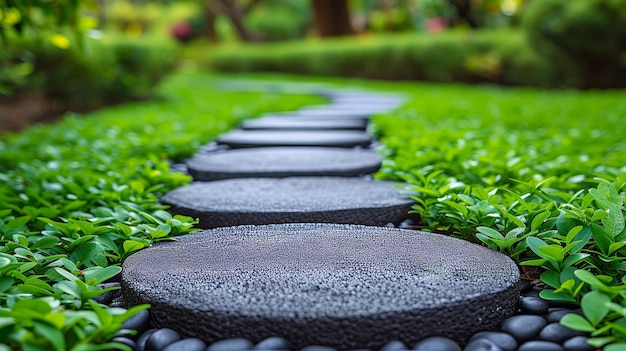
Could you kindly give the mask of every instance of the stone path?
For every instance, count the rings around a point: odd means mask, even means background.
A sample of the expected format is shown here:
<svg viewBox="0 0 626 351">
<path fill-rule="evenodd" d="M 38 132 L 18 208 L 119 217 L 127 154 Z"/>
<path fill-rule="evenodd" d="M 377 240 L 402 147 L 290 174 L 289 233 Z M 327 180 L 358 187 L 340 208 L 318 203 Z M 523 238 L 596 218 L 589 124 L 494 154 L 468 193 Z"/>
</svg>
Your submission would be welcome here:
<svg viewBox="0 0 626 351">
<path fill-rule="evenodd" d="M 278 335 L 296 348 L 312 344 L 325 345 L 339 349 L 379 348 L 392 339 L 411 344 L 425 337 L 444 335 L 463 345 L 474 332 L 496 326 L 514 312 L 519 292 L 519 273 L 515 264 L 506 256 L 458 239 L 410 230 L 386 228 L 387 223 L 405 219 L 413 201 L 391 182 L 374 181 L 362 175 L 376 171 L 381 161 L 368 149 L 372 143 L 367 133 L 338 125 L 347 121 L 365 126 L 371 114 L 391 109 L 401 101 L 399 96 L 354 92 L 326 92 L 331 104 L 326 107 L 312 107 L 293 112 L 262 117 L 255 123 L 244 123 L 241 129 L 220 136 L 217 140 L 221 150 L 205 153 L 187 162 L 188 170 L 198 181 L 164 195 L 162 202 L 171 205 L 171 211 L 198 217 L 202 228 L 216 228 L 179 238 L 173 243 L 160 243 L 134 254 L 124 262 L 122 276 L 123 295 L 127 304 L 150 303 L 153 327 L 176 329 L 181 335 L 198 338 L 210 343 L 226 338 L 244 337 L 256 342 Z"/>
</svg>

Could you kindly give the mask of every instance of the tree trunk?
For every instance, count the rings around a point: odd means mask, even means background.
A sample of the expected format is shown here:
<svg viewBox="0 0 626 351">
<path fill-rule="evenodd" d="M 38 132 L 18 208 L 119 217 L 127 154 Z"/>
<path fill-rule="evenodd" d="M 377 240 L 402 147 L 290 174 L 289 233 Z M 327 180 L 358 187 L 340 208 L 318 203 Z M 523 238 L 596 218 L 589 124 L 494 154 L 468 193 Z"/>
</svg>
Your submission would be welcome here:
<svg viewBox="0 0 626 351">
<path fill-rule="evenodd" d="M 463 20 L 472 28 L 478 28 L 479 24 L 478 23 L 473 16 L 472 11 L 472 6 L 470 0 L 450 0 L 451 5 L 456 9 L 457 14 L 458 18 Z M 457 23 L 452 23 L 455 24 Z"/>
<path fill-rule="evenodd" d="M 209 8 L 213 13 L 220 13 L 226 15 L 230 20 L 238 35 L 241 40 L 250 42 L 251 41 L 259 41 L 262 39 L 247 29 L 244 24 L 244 20 L 245 16 L 260 0 L 251 0 L 245 7 L 237 2 L 239 1 L 231 0 L 207 0 Z"/>
<path fill-rule="evenodd" d="M 205 35 L 208 40 L 212 42 L 216 42 L 219 40 L 215 26 L 216 17 L 216 13 L 212 10 L 209 4 L 209 1 L 204 1 L 204 10 L 206 19 L 205 26 Z"/>
<path fill-rule="evenodd" d="M 330 37 L 335 36 L 350 35 L 354 33 L 350 20 L 350 13 L 347 0 L 311 0 L 312 9 L 313 9 L 316 27 L 319 35 L 323 37 Z"/>
</svg>

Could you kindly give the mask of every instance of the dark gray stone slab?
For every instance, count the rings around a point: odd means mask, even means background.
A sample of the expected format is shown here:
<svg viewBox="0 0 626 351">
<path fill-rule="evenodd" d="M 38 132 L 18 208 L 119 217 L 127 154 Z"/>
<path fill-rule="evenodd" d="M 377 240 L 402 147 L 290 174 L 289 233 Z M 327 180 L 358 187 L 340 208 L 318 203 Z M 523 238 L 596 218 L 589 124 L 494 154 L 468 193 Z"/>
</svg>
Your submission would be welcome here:
<svg viewBox="0 0 626 351">
<path fill-rule="evenodd" d="M 380 167 L 382 159 L 378 154 L 368 150 L 354 150 L 342 148 L 307 147 L 271 147 L 265 148 L 236 149 L 223 152 L 215 152 L 197 156 L 187 161 L 187 170 L 195 179 L 204 181 L 237 178 L 266 177 L 274 178 L 300 176 L 357 176 L 376 172 Z"/>
<path fill-rule="evenodd" d="M 246 130 L 359 130 L 364 131 L 367 127 L 367 123 L 357 119 L 314 119 L 285 117 L 264 117 L 266 118 L 253 119 L 244 121 L 239 128 Z"/>
<path fill-rule="evenodd" d="M 367 126 L 370 118 L 361 115 L 357 116 L 354 115 L 350 116 L 342 116 L 340 117 L 332 115 L 305 116 L 298 115 L 294 112 L 279 114 L 271 114 L 263 115 L 262 118 L 286 118 L 305 121 L 305 120 L 326 121 L 342 121 L 347 120 L 361 123 L 365 127 Z"/>
<path fill-rule="evenodd" d="M 367 109 L 360 109 L 356 108 L 352 109 L 339 109 L 328 108 L 324 109 L 305 109 L 299 110 L 293 113 L 294 115 L 304 117 L 329 117 L 339 119 L 343 118 L 364 119 L 368 119 L 375 113 L 371 110 Z"/>
<path fill-rule="evenodd" d="M 122 281 L 124 299 L 127 304 L 149 303 L 152 326 L 174 328 L 186 336 L 201 338 L 210 343 L 224 338 L 243 337 L 256 343 L 270 336 L 280 335 L 288 340 L 296 350 L 311 344 L 326 345 L 341 349 L 379 349 L 390 340 L 399 340 L 410 346 L 428 336 L 446 336 L 462 344 L 477 331 L 492 329 L 514 312 L 519 293 L 519 275 L 517 265 L 506 256 L 481 246 L 446 236 L 392 228 L 329 224 L 281 224 L 283 225 L 227 227 L 178 237 L 176 242 L 159 243 L 130 256 L 123 264 Z"/>
<path fill-rule="evenodd" d="M 277 179 L 269 178 L 259 179 L 253 178 L 197 182 L 185 187 L 176 189 L 163 196 L 162 202 L 172 206 L 170 211 L 199 218 L 201 228 L 209 228 L 248 224 L 298 223 L 339 223 L 373 225 L 382 225 L 399 220 L 405 216 L 414 202 L 397 189 L 394 182 L 363 180 L 358 178 L 324 177 L 291 177 Z"/>
<path fill-rule="evenodd" d="M 357 131 L 292 131 L 270 130 L 237 130 L 224 134 L 217 138 L 217 142 L 232 148 L 261 147 L 268 146 L 317 146 L 340 147 L 354 147 L 356 146 L 367 147 L 371 142 L 369 135 L 365 132 Z"/>
</svg>

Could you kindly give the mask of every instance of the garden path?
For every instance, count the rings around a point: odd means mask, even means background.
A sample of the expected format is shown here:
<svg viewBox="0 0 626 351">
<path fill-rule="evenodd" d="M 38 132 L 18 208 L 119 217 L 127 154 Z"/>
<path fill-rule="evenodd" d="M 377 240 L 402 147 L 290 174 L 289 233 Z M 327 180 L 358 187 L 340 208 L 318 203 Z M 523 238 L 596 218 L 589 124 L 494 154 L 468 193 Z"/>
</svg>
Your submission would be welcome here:
<svg viewBox="0 0 626 351">
<path fill-rule="evenodd" d="M 515 311 L 519 293 L 519 275 L 517 267 L 508 257 L 468 242 L 439 235 L 385 227 L 389 222 L 397 224 L 404 219 L 413 201 L 392 182 L 372 181 L 370 174 L 378 170 L 381 160 L 371 149 L 373 142 L 365 130 L 371 114 L 391 110 L 402 101 L 400 96 L 359 92 L 327 92 L 331 105 L 309 107 L 298 111 L 246 121 L 239 129 L 223 135 L 187 163 L 187 168 L 197 181 L 189 186 L 174 190 L 161 199 L 175 212 L 199 218 L 201 228 L 218 228 L 180 238 L 175 242 L 159 244 L 135 254 L 125 261 L 121 280 L 126 304 L 148 303 L 152 305 L 150 320 L 153 327 L 177 329 L 181 335 L 202 339 L 209 343 L 224 339 L 242 337 L 258 341 L 278 334 L 297 349 L 312 344 L 323 344 L 339 349 L 380 348 L 392 339 L 411 345 L 428 336 L 443 335 L 451 339 L 435 341 L 465 344 L 471 335 L 481 330 L 492 329 Z"/>
</svg>

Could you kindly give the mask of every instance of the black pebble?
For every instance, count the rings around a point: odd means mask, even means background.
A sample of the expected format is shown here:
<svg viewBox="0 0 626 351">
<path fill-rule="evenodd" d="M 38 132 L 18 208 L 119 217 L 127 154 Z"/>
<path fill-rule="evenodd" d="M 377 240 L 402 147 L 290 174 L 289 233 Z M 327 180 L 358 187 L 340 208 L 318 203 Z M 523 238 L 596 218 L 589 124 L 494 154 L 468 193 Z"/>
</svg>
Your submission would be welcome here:
<svg viewBox="0 0 626 351">
<path fill-rule="evenodd" d="M 486 339 L 492 342 L 504 351 L 517 351 L 518 344 L 514 337 L 509 334 L 501 332 L 485 331 L 476 334 L 471 337 L 470 342 L 479 339 Z"/>
<path fill-rule="evenodd" d="M 469 342 L 463 350 L 466 351 L 503 351 L 502 349 L 489 339 L 473 339 L 475 340 Z"/>
<path fill-rule="evenodd" d="M 201 340 L 196 338 L 189 338 L 185 339 L 179 340 L 165 347 L 162 351 L 205 351 L 206 347 L 207 347 L 205 343 Z"/>
<path fill-rule="evenodd" d="M 543 328 L 540 333 L 538 337 L 539 340 L 549 341 L 561 344 L 566 340 L 570 339 L 576 336 L 584 336 L 585 334 L 571 329 L 564 326 L 558 323 L 550 323 Z"/>
<path fill-rule="evenodd" d="M 149 310 L 142 310 L 137 313 L 128 319 L 122 324 L 121 329 L 137 330 L 137 335 L 141 334 L 148 329 L 149 325 Z"/>
<path fill-rule="evenodd" d="M 137 346 L 135 341 L 127 337 L 120 336 L 122 337 L 116 337 L 112 339 L 113 342 L 117 342 L 128 346 L 132 348 L 133 350 L 137 350 Z"/>
<path fill-rule="evenodd" d="M 229 351 L 248 350 L 253 348 L 254 344 L 250 340 L 243 338 L 232 338 L 218 341 L 210 345 L 205 351 Z"/>
<path fill-rule="evenodd" d="M 563 344 L 565 351 L 593 351 L 597 349 L 587 343 L 588 338 L 584 336 L 577 336 L 565 341 Z"/>
<path fill-rule="evenodd" d="M 522 313 L 528 314 L 539 315 L 543 315 L 547 313 L 549 308 L 548 302 L 539 297 L 531 297 L 525 296 L 520 299 L 519 304 Z"/>
<path fill-rule="evenodd" d="M 525 292 L 523 297 L 535 297 L 540 298 L 540 290 L 533 289 L 531 288 Z"/>
<path fill-rule="evenodd" d="M 120 290 L 119 289 L 117 290 L 109 291 L 105 293 L 94 298 L 95 301 L 102 304 L 108 305 L 112 302 L 116 292 Z M 105 289 L 115 287 L 120 287 L 120 283 L 115 282 L 113 283 L 104 283 L 99 285 L 100 288 Z"/>
<path fill-rule="evenodd" d="M 519 351 L 564 351 L 563 347 L 556 343 L 545 341 L 528 341 L 520 346 Z"/>
<path fill-rule="evenodd" d="M 256 345 L 255 345 L 254 349 L 279 350 L 290 350 L 291 346 L 289 342 L 285 339 L 281 337 L 271 337 L 263 340 Z"/>
<path fill-rule="evenodd" d="M 168 345 L 180 340 L 180 335 L 175 331 L 171 329 L 167 328 L 163 328 L 154 331 L 146 341 L 145 351 L 160 351 L 164 349 Z"/>
<path fill-rule="evenodd" d="M 136 343 L 137 345 L 137 351 L 145 351 L 146 343 L 148 339 L 157 329 L 150 329 L 138 336 Z"/>
<path fill-rule="evenodd" d="M 398 340 L 393 340 L 391 341 L 390 341 L 381 348 L 380 351 L 391 351 L 408 350 L 408 347 L 402 342 Z"/>
<path fill-rule="evenodd" d="M 534 339 L 540 332 L 547 323 L 543 317 L 532 315 L 519 315 L 517 316 L 509 317 L 501 324 L 501 330 L 511 335 L 520 343 Z"/>
<path fill-rule="evenodd" d="M 444 337 L 435 336 L 424 339 L 420 341 L 414 345 L 413 350 L 426 351 L 462 351 L 461 347 L 454 341 L 448 338 Z"/>
<path fill-rule="evenodd" d="M 558 323 L 565 314 L 572 313 L 573 311 L 569 309 L 563 308 L 550 308 L 548 312 L 545 316 L 546 321 L 549 323 Z"/>
<path fill-rule="evenodd" d="M 316 345 L 311 345 L 303 348 L 299 351 L 337 351 L 337 349 L 331 347 Z"/>
</svg>

